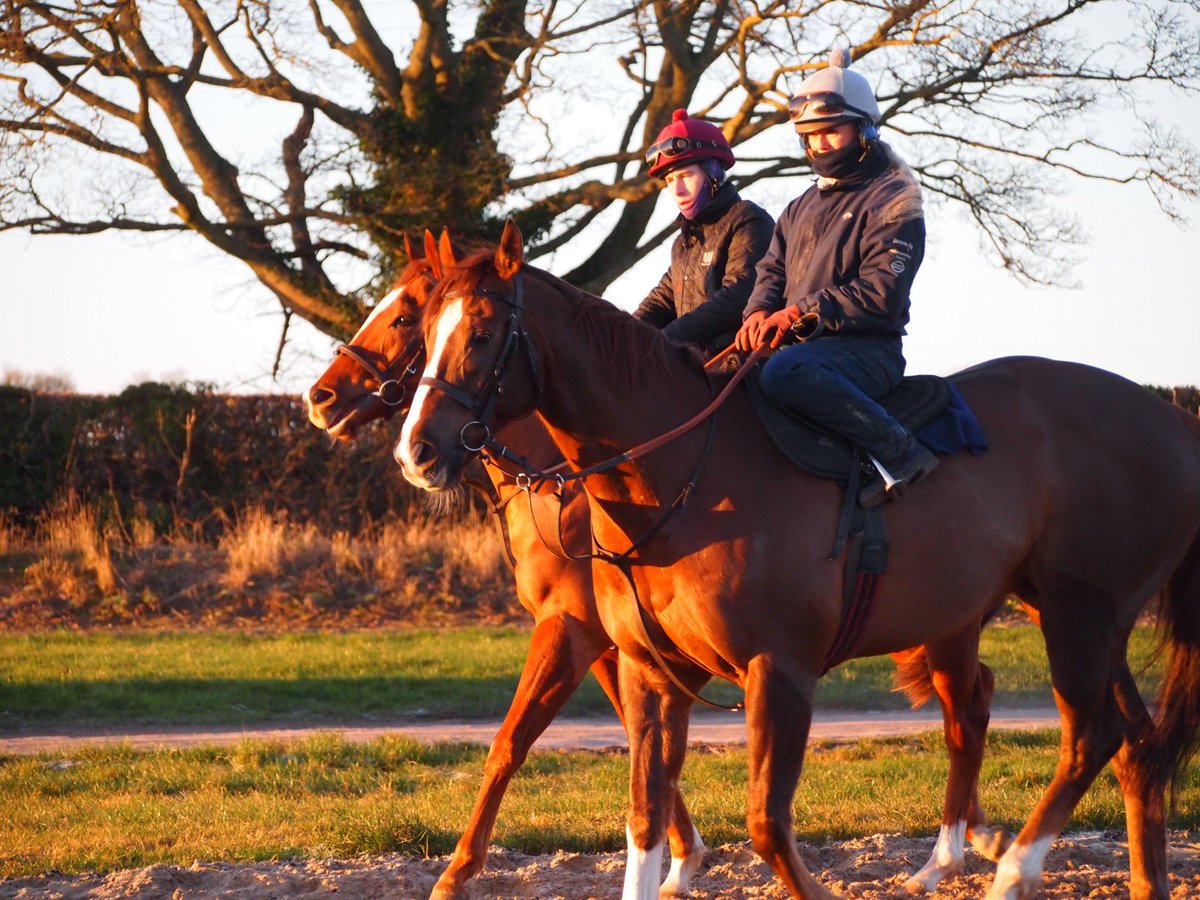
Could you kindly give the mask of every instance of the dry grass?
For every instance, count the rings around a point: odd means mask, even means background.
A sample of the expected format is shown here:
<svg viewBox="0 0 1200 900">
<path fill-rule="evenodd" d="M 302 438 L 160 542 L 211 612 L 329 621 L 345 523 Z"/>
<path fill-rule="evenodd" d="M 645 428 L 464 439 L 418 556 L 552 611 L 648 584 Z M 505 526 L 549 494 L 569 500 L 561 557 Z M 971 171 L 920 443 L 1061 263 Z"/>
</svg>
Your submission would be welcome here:
<svg viewBox="0 0 1200 900">
<path fill-rule="evenodd" d="M 158 536 L 144 514 L 105 522 L 99 508 L 68 496 L 47 513 L 24 550 L 29 558 L 15 577 L 15 591 L 0 588 L 0 610 L 11 626 L 24 630 L 66 625 L 254 624 L 290 628 L 332 624 L 367 625 L 393 620 L 434 625 L 457 619 L 508 621 L 520 616 L 498 533 L 475 515 L 394 522 L 353 535 L 343 531 L 325 534 L 316 525 L 292 522 L 284 515 L 253 507 L 239 515 L 216 544 L 188 538 L 185 529 L 166 539 Z"/>
<path fill-rule="evenodd" d="M 307 569 L 328 564 L 331 560 L 331 541 L 323 536 L 313 525 L 292 525 L 284 516 L 272 514 L 259 508 L 252 508 L 244 514 L 220 540 L 219 546 L 227 555 L 227 568 L 222 578 L 225 585 L 235 589 L 260 577 L 295 575 Z"/>
<path fill-rule="evenodd" d="M 24 543 L 23 535 L 13 519 L 8 513 L 0 510 L 0 556 L 4 556 L 21 548 Z"/>
<path fill-rule="evenodd" d="M 59 580 L 68 598 L 80 603 L 87 600 L 93 586 L 102 594 L 109 594 L 117 587 L 118 577 L 113 561 L 109 535 L 102 530 L 96 508 L 81 502 L 73 494 L 65 497 L 46 512 L 39 525 L 39 535 L 44 557 L 34 564 L 34 577 L 47 587 Z"/>
</svg>

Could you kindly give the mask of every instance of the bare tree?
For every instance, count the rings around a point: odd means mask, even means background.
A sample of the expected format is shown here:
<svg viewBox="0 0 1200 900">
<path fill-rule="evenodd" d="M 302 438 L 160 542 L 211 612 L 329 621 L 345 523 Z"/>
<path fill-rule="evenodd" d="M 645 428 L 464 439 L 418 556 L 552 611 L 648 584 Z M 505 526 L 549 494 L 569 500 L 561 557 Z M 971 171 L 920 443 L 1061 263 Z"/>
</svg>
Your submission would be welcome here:
<svg viewBox="0 0 1200 900">
<path fill-rule="evenodd" d="M 1200 160 L 1175 127 L 1142 116 L 1142 93 L 1167 88 L 1197 93 L 1200 76 L 1195 3 L 1166 0 L 907 0 L 799 0 L 771 2 L 611 0 L 558 2 L 412 0 L 408 7 L 360 0 L 309 0 L 307 6 L 275 0 L 4 0 L 0 49 L 0 228 L 75 235 L 108 230 L 194 233 L 246 264 L 284 308 L 337 337 L 353 331 L 406 231 L 446 224 L 459 234 L 489 236 L 503 215 L 516 214 L 538 257 L 563 247 L 588 248 L 567 279 L 598 293 L 672 231 L 650 229 L 657 192 L 642 163 L 642 151 L 679 106 L 719 123 L 739 152 L 739 183 L 805 175 L 808 166 L 784 124 L 789 86 L 823 65 L 832 43 L 849 44 L 859 68 L 877 87 L 884 120 L 929 193 L 966 208 L 997 261 L 1023 280 L 1060 280 L 1078 234 L 1075 222 L 1051 201 L 1063 175 L 1145 185 L 1169 217 L 1200 192 Z M 1130 24 L 1124 39 L 1103 42 L 1090 27 L 1092 8 L 1119 8 Z M 229 132 L 228 112 L 249 107 L 255 127 Z"/>
</svg>

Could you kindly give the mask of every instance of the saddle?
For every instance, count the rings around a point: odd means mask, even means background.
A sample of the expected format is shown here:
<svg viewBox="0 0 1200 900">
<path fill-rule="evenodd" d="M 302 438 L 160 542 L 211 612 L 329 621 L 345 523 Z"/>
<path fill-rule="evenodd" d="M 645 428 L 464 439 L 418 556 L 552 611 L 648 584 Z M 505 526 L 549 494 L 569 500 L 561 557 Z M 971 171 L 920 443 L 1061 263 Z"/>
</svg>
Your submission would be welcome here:
<svg viewBox="0 0 1200 900">
<path fill-rule="evenodd" d="M 755 410 L 774 443 L 795 465 L 817 476 L 844 482 L 860 452 L 852 445 L 809 421 L 797 418 L 771 401 L 761 388 L 758 371 L 753 371 L 746 377 L 746 384 Z M 897 389 L 879 402 L 889 413 L 935 452 L 950 452 L 968 446 L 974 451 L 983 437 L 965 436 L 959 446 L 948 446 L 954 442 L 940 437 L 926 441 L 921 430 L 950 408 L 955 400 L 969 413 L 962 398 L 946 379 L 931 374 L 904 377 Z"/>
</svg>

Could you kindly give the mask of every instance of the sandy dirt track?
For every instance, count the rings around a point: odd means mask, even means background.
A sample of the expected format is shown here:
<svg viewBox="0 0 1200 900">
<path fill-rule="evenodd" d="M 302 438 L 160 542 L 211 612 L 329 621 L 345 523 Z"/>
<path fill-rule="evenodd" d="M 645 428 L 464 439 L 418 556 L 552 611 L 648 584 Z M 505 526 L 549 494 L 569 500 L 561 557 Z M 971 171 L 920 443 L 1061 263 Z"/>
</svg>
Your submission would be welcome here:
<svg viewBox="0 0 1200 900">
<path fill-rule="evenodd" d="M 187 867 L 159 865 L 101 875 L 68 876 L 52 873 L 30 878 L 0 879 L 0 900 L 11 898 L 205 898 L 221 897 L 266 900 L 278 898 L 426 898 L 446 863 L 446 858 L 419 859 L 395 854 L 360 858 L 240 863 L 198 861 Z M 529 855 L 493 847 L 485 872 L 470 883 L 470 898 L 546 898 L 615 900 L 621 896 L 624 853 Z M 841 896 L 866 899 L 911 897 L 903 888 L 905 878 L 927 861 L 934 839 L 876 835 L 868 838 L 801 847 L 807 863 L 824 883 Z M 1123 833 L 1070 834 L 1056 842 L 1048 858 L 1041 898 L 1128 898 L 1128 855 Z M 104 734 L 68 733 L 0 737 L 0 753 L 53 751 L 99 743 L 127 742 L 145 748 L 233 742 L 247 738 L 292 739 L 312 732 L 308 728 L 277 728 L 221 731 L 185 730 Z M 783 887 L 746 842 L 710 849 L 693 883 L 692 897 L 701 900 L 787 897 Z M 912 713 L 822 713 L 814 724 L 813 738 L 837 740 L 909 734 L 941 726 L 937 712 Z M 427 722 L 342 728 L 327 726 L 349 740 L 366 740 L 397 731 L 425 740 L 472 740 L 489 743 L 498 722 Z M 567 719 L 556 722 L 537 745 L 543 749 L 567 747 L 594 748 L 625 744 L 619 725 L 600 719 Z M 1200 898 L 1200 832 L 1176 832 L 1170 836 L 1171 899 Z M 991 879 L 995 866 L 970 852 L 963 875 L 946 880 L 930 897 L 951 900 L 982 897 Z M 695 742 L 722 743 L 744 741 L 744 726 L 739 715 L 696 713 L 689 737 Z M 1054 710 L 997 711 L 991 727 L 1026 729 L 1057 725 Z"/>
<path fill-rule="evenodd" d="M 241 898 L 257 900 L 272 898 L 426 898 L 445 863 L 444 859 L 418 859 L 391 855 L 343 860 L 317 860 L 236 864 L 199 862 L 184 868 L 161 865 L 102 876 L 50 876 L 0 881 L 0 898 L 92 898 L 96 900 L 137 897 L 192 898 Z M 545 898 L 615 900 L 620 897 L 624 854 L 569 854 L 530 856 L 496 848 L 484 873 L 470 883 L 470 898 Z M 824 884 L 843 896 L 866 899 L 911 897 L 903 889 L 904 878 L 927 859 L 933 839 L 910 839 L 891 834 L 815 847 L 802 845 L 803 857 Z M 1122 840 L 1110 834 L 1074 834 L 1057 842 L 1050 853 L 1040 898 L 1127 898 L 1127 852 Z M 695 900 L 740 900 L 787 897 L 784 889 L 746 843 L 711 849 L 692 885 Z M 1173 833 L 1170 854 L 1172 900 L 1200 897 L 1200 834 Z M 947 880 L 929 897 L 944 900 L 982 897 L 995 867 L 971 853 L 963 874 Z"/>
</svg>

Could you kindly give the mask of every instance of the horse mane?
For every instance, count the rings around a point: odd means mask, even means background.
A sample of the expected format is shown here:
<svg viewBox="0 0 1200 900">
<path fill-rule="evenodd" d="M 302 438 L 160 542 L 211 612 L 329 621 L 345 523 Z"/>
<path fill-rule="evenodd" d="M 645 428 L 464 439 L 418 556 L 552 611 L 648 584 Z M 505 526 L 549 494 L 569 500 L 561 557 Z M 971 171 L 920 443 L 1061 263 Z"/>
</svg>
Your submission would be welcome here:
<svg viewBox="0 0 1200 900">
<path fill-rule="evenodd" d="M 582 327 L 589 341 L 599 348 L 616 386 L 623 391 L 636 391 L 651 387 L 661 387 L 663 379 L 678 383 L 680 366 L 703 375 L 703 361 L 697 349 L 670 342 L 661 331 L 636 319 L 607 300 L 583 290 L 540 268 L 524 262 L 521 273 L 540 282 L 569 301 L 572 320 Z M 484 247 L 469 254 L 450 268 L 451 277 L 442 282 L 442 294 L 452 281 L 454 287 L 469 291 L 475 289 L 492 267 L 494 250 Z"/>
</svg>

